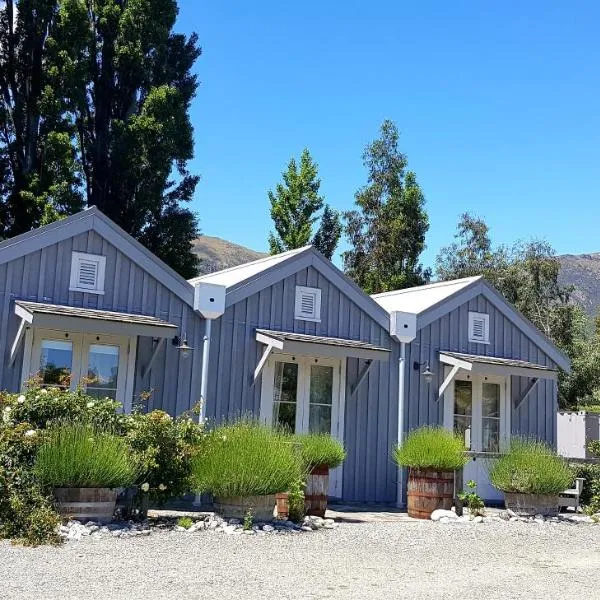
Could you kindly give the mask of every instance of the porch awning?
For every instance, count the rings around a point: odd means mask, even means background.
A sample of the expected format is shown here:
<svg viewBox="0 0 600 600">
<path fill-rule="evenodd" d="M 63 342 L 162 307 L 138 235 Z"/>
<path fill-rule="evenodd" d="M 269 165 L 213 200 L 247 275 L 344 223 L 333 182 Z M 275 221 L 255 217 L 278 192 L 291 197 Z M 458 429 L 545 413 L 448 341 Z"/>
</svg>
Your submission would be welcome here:
<svg viewBox="0 0 600 600">
<path fill-rule="evenodd" d="M 480 355 L 473 355 L 454 352 L 440 351 L 439 356 L 442 363 L 475 373 L 491 375 L 509 376 L 511 375 L 524 377 L 556 380 L 557 376 L 557 369 L 550 367 L 526 361 Z"/>
<path fill-rule="evenodd" d="M 352 357 L 370 360 L 388 361 L 391 350 L 362 341 L 313 335 L 277 331 L 262 329 L 256 329 L 256 339 L 267 346 L 292 354 L 340 358 Z"/>
<path fill-rule="evenodd" d="M 32 327 L 59 330 L 90 332 L 108 335 L 156 337 L 160 338 L 171 337 L 177 334 L 178 326 L 153 316 L 117 312 L 95 309 L 81 308 L 27 301 L 16 300 L 14 311 L 25 323 Z"/>
</svg>

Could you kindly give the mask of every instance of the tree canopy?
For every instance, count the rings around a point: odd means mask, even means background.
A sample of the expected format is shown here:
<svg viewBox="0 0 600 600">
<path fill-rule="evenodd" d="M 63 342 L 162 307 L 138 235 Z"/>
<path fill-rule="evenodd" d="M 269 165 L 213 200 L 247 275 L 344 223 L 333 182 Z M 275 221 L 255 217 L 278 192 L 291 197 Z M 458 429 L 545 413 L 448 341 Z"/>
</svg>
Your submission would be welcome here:
<svg viewBox="0 0 600 600">
<path fill-rule="evenodd" d="M 320 183 L 318 176 L 318 166 L 313 160 L 307 148 L 301 154 L 299 166 L 293 157 L 289 162 L 287 168 L 282 174 L 283 182 L 276 185 L 275 191 L 269 190 L 268 195 L 271 207 L 270 212 L 276 231 L 269 234 L 269 243 L 271 255 L 305 246 L 312 243 L 325 257 L 331 259 L 338 244 L 342 230 L 339 214 L 324 202 L 323 197 L 319 195 Z M 316 232 L 312 233 L 317 224 Z"/>
<path fill-rule="evenodd" d="M 366 146 L 363 156 L 363 163 L 368 172 L 368 183 L 355 194 L 356 209 L 345 213 L 346 231 L 351 248 L 343 254 L 344 268 L 347 274 L 369 294 L 424 284 L 429 280 L 430 272 L 421 265 L 419 258 L 425 247 L 425 236 L 429 226 L 428 216 L 425 210 L 425 199 L 414 172 L 406 171 L 407 159 L 398 149 L 399 134 L 394 122 L 387 120 L 381 125 L 380 138 Z"/>
<path fill-rule="evenodd" d="M 9 237 L 81 209 L 84 205 L 94 205 L 187 278 L 196 274 L 196 259 L 191 250 L 191 242 L 197 234 L 197 218 L 185 205 L 192 197 L 199 178 L 187 170 L 187 163 L 193 156 L 193 131 L 188 114 L 198 83 L 191 70 L 200 53 L 195 33 L 188 38 L 173 31 L 178 9 L 176 0 L 7 0 L 0 9 L 0 237 Z"/>
</svg>

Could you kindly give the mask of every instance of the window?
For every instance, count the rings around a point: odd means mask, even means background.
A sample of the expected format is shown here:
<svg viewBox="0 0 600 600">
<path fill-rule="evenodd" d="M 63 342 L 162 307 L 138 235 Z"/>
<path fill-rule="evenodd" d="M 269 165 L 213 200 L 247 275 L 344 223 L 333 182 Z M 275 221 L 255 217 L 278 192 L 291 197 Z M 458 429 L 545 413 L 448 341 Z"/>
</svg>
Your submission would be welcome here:
<svg viewBox="0 0 600 600">
<path fill-rule="evenodd" d="M 106 256 L 76 252 L 72 252 L 72 258 L 69 290 L 75 291 L 99 294 L 104 294 L 104 284 L 106 260 Z"/>
<path fill-rule="evenodd" d="M 473 390 L 471 381 L 463 381 L 457 380 L 455 383 L 454 406 L 454 413 L 453 417 L 454 423 L 454 431 L 464 440 L 466 449 L 471 449 L 471 434 L 473 410 Z"/>
<path fill-rule="evenodd" d="M 480 343 L 489 344 L 489 315 L 484 313 L 469 312 L 468 316 L 469 338 L 469 343 Z"/>
<path fill-rule="evenodd" d="M 320 322 L 321 296 L 321 290 L 317 288 L 313 288 L 301 286 L 296 286 L 295 311 L 295 319 L 309 321 Z"/>
<path fill-rule="evenodd" d="M 127 337 L 78 333 L 39 329 L 34 329 L 30 357 L 24 366 L 23 381 L 33 376 L 39 376 L 42 387 L 60 387 L 64 389 L 75 389 L 80 385 L 91 397 L 102 398 L 109 398 L 125 403 L 130 392 L 125 388 L 133 382 L 134 371 L 128 372 L 130 352 L 135 353 L 135 344 Z"/>
</svg>

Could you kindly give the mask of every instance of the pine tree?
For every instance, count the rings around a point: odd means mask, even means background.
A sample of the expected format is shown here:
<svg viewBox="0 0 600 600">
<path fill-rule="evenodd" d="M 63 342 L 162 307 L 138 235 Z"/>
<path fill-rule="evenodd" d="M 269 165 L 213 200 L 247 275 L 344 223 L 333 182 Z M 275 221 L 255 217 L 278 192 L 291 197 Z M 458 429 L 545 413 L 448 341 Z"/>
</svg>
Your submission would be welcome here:
<svg viewBox="0 0 600 600">
<path fill-rule="evenodd" d="M 275 192 L 269 190 L 268 195 L 271 207 L 270 213 L 276 230 L 268 235 L 271 255 L 302 247 L 311 243 L 330 260 L 341 237 L 341 224 L 339 214 L 324 203 L 324 199 L 319 195 L 320 181 L 318 177 L 318 165 L 313 161 L 307 148 L 302 152 L 299 167 L 293 157 L 290 161 L 286 171 L 282 172 L 283 182 L 276 186 Z M 313 228 L 320 219 L 320 224 L 313 236 Z M 324 213 L 319 214 L 322 208 Z"/>
<path fill-rule="evenodd" d="M 368 183 L 355 194 L 356 210 L 345 212 L 346 231 L 351 247 L 343 256 L 345 272 L 369 294 L 419 285 L 429 280 L 430 272 L 421 265 L 419 258 L 425 247 L 425 236 L 429 226 L 428 218 L 424 208 L 425 199 L 414 173 L 406 170 L 407 157 L 398 150 L 399 134 L 394 123 L 386 119 L 381 126 L 381 137 L 367 146 L 363 155 L 363 162 L 368 171 Z"/>
</svg>

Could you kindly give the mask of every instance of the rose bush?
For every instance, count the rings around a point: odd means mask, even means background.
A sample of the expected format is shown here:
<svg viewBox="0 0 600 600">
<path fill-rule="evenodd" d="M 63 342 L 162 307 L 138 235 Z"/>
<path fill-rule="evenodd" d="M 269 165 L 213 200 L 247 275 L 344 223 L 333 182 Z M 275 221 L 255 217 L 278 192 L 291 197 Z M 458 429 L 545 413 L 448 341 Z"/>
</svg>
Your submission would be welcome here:
<svg viewBox="0 0 600 600">
<path fill-rule="evenodd" d="M 58 541 L 56 530 L 59 520 L 52 507 L 51 490 L 44 488 L 36 477 L 33 467 L 37 451 L 48 429 L 61 422 L 90 424 L 96 428 L 124 437 L 132 453 L 140 474 L 137 483 L 143 490 L 144 506 L 150 501 L 159 504 L 183 494 L 191 490 L 192 461 L 204 436 L 203 427 L 186 415 L 175 419 L 162 411 L 122 413 L 120 404 L 110 399 L 98 399 L 90 397 L 80 390 L 72 391 L 55 388 L 30 388 L 22 394 L 0 393 L 0 537 L 16 539 L 32 544 Z"/>
</svg>

